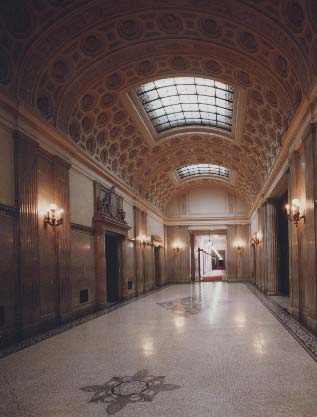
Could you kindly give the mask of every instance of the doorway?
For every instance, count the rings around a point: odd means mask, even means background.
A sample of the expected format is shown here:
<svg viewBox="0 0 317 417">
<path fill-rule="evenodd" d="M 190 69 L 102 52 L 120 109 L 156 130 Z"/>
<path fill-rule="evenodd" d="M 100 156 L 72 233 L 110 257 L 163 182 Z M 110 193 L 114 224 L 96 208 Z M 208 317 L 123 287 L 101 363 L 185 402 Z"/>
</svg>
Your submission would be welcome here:
<svg viewBox="0 0 317 417">
<path fill-rule="evenodd" d="M 212 231 L 200 231 L 195 233 L 194 241 L 192 246 L 194 266 L 195 266 L 193 273 L 196 281 L 203 281 L 207 282 L 222 281 L 226 276 L 225 266 L 226 250 L 226 232 L 223 230 L 214 230 Z"/>
<path fill-rule="evenodd" d="M 105 239 L 106 273 L 107 298 L 107 302 L 110 303 L 119 301 L 120 296 L 119 275 L 120 277 L 119 270 L 119 236 L 114 235 L 106 234 Z"/>
<path fill-rule="evenodd" d="M 154 255 L 155 279 L 155 285 L 156 287 L 160 287 L 161 285 L 161 267 L 160 250 L 160 246 L 155 246 L 154 249 Z"/>
<path fill-rule="evenodd" d="M 278 226 L 279 258 L 279 265 L 278 284 L 278 288 L 279 294 L 289 296 L 290 291 L 289 288 L 289 242 L 288 223 L 288 219 L 285 213 L 285 206 L 288 202 L 288 194 L 287 192 L 279 199 L 278 212 Z"/>
</svg>

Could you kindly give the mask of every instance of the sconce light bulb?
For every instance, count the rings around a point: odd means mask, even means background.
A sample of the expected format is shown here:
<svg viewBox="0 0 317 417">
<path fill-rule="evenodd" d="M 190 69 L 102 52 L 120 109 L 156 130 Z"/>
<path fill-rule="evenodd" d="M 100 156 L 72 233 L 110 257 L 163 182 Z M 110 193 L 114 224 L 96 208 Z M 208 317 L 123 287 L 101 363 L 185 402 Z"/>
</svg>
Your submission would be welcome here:
<svg viewBox="0 0 317 417">
<path fill-rule="evenodd" d="M 62 209 L 58 209 L 58 208 L 56 204 L 50 204 L 50 205 L 44 218 L 44 223 L 55 227 L 61 224 L 63 224 L 63 218 L 62 213 L 65 211 Z"/>
<path fill-rule="evenodd" d="M 49 209 L 48 207 L 48 211 L 56 211 L 57 209 L 57 205 L 55 204 L 50 204 Z"/>
</svg>

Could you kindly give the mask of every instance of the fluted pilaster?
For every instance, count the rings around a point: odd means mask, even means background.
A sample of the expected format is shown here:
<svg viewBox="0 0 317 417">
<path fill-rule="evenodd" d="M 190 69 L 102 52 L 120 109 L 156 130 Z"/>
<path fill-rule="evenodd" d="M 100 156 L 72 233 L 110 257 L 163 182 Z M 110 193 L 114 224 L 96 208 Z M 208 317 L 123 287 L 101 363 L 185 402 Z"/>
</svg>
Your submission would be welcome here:
<svg viewBox="0 0 317 417">
<path fill-rule="evenodd" d="M 289 261 L 290 289 L 290 293 L 291 309 L 292 313 L 295 317 L 299 318 L 300 310 L 300 288 L 299 281 L 300 269 L 299 265 L 300 253 L 300 247 L 298 239 L 298 232 L 297 228 L 289 224 Z M 300 160 L 300 156 L 298 152 L 294 152 L 290 158 L 290 171 L 288 189 L 288 196 L 290 205 L 293 198 L 298 198 L 299 190 L 299 183 Z"/>
<path fill-rule="evenodd" d="M 15 149 L 16 190 L 16 203 L 19 210 L 18 232 L 19 238 L 19 304 L 18 319 L 19 327 L 23 329 L 38 321 L 40 316 L 40 294 L 39 271 L 39 241 L 38 218 L 38 192 L 37 169 L 37 156 L 38 144 L 19 131 L 14 131 Z"/>
<path fill-rule="evenodd" d="M 264 290 L 269 294 L 278 294 L 278 217 L 278 210 L 277 203 L 273 200 L 267 200 L 264 206 L 264 260 L 266 269 L 265 274 L 265 279 Z"/>
<path fill-rule="evenodd" d="M 58 313 L 61 319 L 67 314 L 71 312 L 72 306 L 72 292 L 70 272 L 70 249 L 70 201 L 69 178 L 69 174 L 70 164 L 66 161 L 58 157 L 54 157 L 53 164 L 55 193 L 55 204 L 64 210 L 64 223 L 56 228 L 55 234 L 56 234 L 57 273 L 58 283 Z"/>
</svg>

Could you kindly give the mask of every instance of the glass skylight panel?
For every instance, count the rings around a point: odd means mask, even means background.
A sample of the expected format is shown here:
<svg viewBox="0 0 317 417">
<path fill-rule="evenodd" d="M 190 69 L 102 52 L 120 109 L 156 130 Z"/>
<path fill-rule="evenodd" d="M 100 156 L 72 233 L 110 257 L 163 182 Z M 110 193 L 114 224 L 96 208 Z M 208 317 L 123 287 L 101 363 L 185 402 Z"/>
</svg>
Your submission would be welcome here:
<svg viewBox="0 0 317 417">
<path fill-rule="evenodd" d="M 223 129 L 228 131 L 232 131 L 233 91 L 232 87 L 223 83 L 209 79 L 194 77 L 178 77 L 158 80 L 148 83 L 136 88 L 136 92 L 154 127 L 159 132 L 175 127 L 194 125 L 198 125 L 209 126 Z"/>
<path fill-rule="evenodd" d="M 206 176 L 204 175 L 218 176 L 222 177 L 229 178 L 229 170 L 226 168 L 221 166 L 209 164 L 192 164 L 194 165 L 190 165 L 182 167 L 177 169 L 177 173 L 180 178 L 184 178 L 194 176 Z"/>
</svg>

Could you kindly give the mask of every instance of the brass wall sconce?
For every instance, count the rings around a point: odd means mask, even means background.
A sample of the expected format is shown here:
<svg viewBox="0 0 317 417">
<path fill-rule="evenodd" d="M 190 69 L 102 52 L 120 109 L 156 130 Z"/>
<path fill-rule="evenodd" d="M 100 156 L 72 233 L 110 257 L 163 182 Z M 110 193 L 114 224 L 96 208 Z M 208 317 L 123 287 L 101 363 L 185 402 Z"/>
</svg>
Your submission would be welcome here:
<svg viewBox="0 0 317 417">
<path fill-rule="evenodd" d="M 253 234 L 250 241 L 252 246 L 256 246 L 262 242 L 263 238 L 263 234 L 261 232 L 257 232 Z"/>
<path fill-rule="evenodd" d="M 240 254 L 244 252 L 244 246 L 242 241 L 236 241 L 234 244 L 235 248 L 237 253 Z"/>
<path fill-rule="evenodd" d="M 180 241 L 176 241 L 174 242 L 172 247 L 173 247 L 174 254 L 178 254 L 181 250 L 183 245 L 182 244 Z"/>
<path fill-rule="evenodd" d="M 63 209 L 58 209 L 57 205 L 55 204 L 51 204 L 47 210 L 47 211 L 44 217 L 44 221 L 45 225 L 49 225 L 54 227 L 60 225 L 64 223 L 63 214 Z"/>
<path fill-rule="evenodd" d="M 151 242 L 150 242 L 149 238 L 144 235 L 139 235 L 139 236 L 136 240 L 140 247 L 145 248 L 147 246 L 151 246 Z"/>
<path fill-rule="evenodd" d="M 305 223 L 305 216 L 301 211 L 300 207 L 300 203 L 298 199 L 294 199 L 292 200 L 292 204 L 291 206 L 288 204 L 285 206 L 287 215 L 291 223 L 295 224 L 296 228 L 301 219 L 303 219 Z"/>
</svg>

